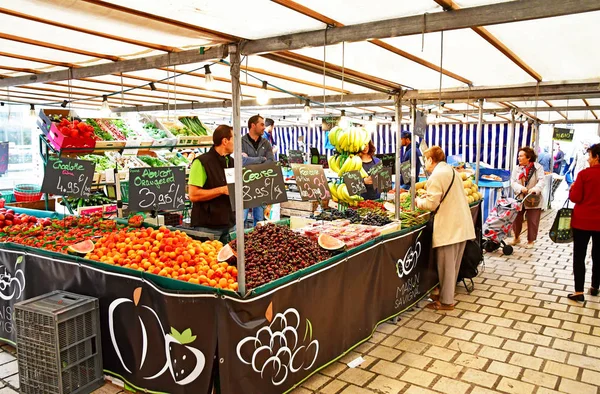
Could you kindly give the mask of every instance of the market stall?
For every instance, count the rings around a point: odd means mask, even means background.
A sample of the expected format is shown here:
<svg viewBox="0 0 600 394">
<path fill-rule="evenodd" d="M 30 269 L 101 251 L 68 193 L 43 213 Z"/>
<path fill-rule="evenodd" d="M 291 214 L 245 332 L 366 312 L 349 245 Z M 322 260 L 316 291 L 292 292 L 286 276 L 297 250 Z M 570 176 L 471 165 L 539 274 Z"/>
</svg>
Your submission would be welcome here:
<svg viewBox="0 0 600 394">
<path fill-rule="evenodd" d="M 405 311 L 425 296 L 438 282 L 431 251 L 431 236 L 422 225 L 371 239 L 357 247 L 255 289 L 246 297 L 242 298 L 230 291 L 202 286 L 149 273 L 13 243 L 2 243 L 0 249 L 4 283 L 1 305 L 0 338 L 14 344 L 15 333 L 11 315 L 16 302 L 59 289 L 99 298 L 104 372 L 139 390 L 151 392 L 191 393 L 210 392 L 218 375 L 222 393 L 256 392 L 280 393 L 292 388 L 318 370 L 328 365 L 371 336 L 378 324 Z M 471 207 L 476 223 L 480 226 L 479 204 Z"/>
</svg>

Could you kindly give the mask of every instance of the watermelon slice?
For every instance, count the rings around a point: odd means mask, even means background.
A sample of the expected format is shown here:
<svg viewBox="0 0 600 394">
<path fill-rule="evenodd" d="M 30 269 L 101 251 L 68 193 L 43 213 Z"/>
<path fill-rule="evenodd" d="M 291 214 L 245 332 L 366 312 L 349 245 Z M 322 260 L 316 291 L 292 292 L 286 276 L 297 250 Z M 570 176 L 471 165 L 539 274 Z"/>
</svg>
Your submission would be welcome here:
<svg viewBox="0 0 600 394">
<path fill-rule="evenodd" d="M 318 242 L 320 247 L 327 250 L 337 250 L 341 249 L 346 246 L 345 242 L 341 240 L 324 233 L 319 235 Z"/>
<path fill-rule="evenodd" d="M 85 241 L 71 245 L 67 248 L 67 252 L 70 254 L 85 256 L 86 254 L 91 253 L 94 249 L 95 245 L 94 244 L 91 240 L 87 240 Z"/>
<path fill-rule="evenodd" d="M 237 253 L 231 248 L 230 244 L 226 244 L 219 252 L 217 256 L 217 261 L 221 262 L 225 262 L 232 258 L 233 256 L 237 257 Z"/>
</svg>

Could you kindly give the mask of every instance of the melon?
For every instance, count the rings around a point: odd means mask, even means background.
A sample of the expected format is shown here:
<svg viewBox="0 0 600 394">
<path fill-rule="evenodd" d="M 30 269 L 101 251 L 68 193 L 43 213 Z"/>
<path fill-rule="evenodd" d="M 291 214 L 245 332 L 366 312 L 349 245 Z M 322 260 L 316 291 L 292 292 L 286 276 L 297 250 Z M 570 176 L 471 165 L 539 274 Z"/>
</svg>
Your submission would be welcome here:
<svg viewBox="0 0 600 394">
<path fill-rule="evenodd" d="M 85 256 L 86 254 L 91 253 L 94 249 L 95 245 L 94 244 L 91 240 L 87 240 L 85 241 L 71 245 L 67 248 L 67 252 L 70 254 L 79 255 Z"/>
<path fill-rule="evenodd" d="M 225 262 L 232 258 L 233 257 L 237 257 L 237 253 L 231 248 L 230 244 L 226 244 L 219 252 L 217 256 L 217 260 L 220 262 Z"/>
<path fill-rule="evenodd" d="M 318 240 L 319 246 L 324 249 L 329 250 L 338 250 L 344 247 L 345 247 L 346 244 L 342 241 L 338 239 L 327 234 L 320 234 Z"/>
</svg>

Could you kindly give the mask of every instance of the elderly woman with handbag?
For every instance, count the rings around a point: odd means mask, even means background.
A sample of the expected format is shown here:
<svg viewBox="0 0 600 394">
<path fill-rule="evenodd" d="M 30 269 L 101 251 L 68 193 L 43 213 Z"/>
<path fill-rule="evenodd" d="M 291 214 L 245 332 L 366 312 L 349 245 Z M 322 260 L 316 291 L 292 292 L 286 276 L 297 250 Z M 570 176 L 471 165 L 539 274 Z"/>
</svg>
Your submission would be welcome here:
<svg viewBox="0 0 600 394">
<path fill-rule="evenodd" d="M 592 241 L 592 269 L 591 286 L 589 291 L 590 295 L 595 296 L 599 295 L 600 281 L 600 144 L 594 144 L 588 150 L 588 158 L 589 168 L 582 170 L 579 174 L 571 188 L 568 198 L 575 203 L 571 220 L 571 225 L 573 232 L 573 267 L 575 283 L 575 293 L 567 295 L 570 300 L 584 302 L 584 290 L 585 274 L 586 270 L 585 261 L 590 237 Z"/>
<path fill-rule="evenodd" d="M 434 310 L 454 310 L 454 295 L 461 262 L 467 241 L 476 238 L 472 215 L 465 198 L 462 180 L 453 167 L 445 162 L 445 154 L 439 146 L 433 146 L 423 153 L 426 171 L 431 174 L 427 182 L 425 195 L 416 199 L 416 204 L 419 208 L 431 211 L 435 218 L 433 222 L 433 237 L 432 242 L 437 263 L 440 286 L 439 296 L 431 297 L 434 301 L 425 307 Z"/>
<path fill-rule="evenodd" d="M 537 157 L 533 149 L 526 147 L 521 147 L 518 153 L 518 165 L 513 172 L 511 177 L 512 187 L 516 197 L 524 199 L 523 204 L 523 208 L 517 216 L 513 224 L 514 238 L 510 244 L 517 245 L 520 243 L 520 238 L 524 217 L 527 219 L 527 230 L 528 248 L 532 248 L 537 238 L 543 202 L 542 199 L 542 192 L 545 186 L 545 173 L 543 168 L 540 164 L 536 162 Z"/>
</svg>

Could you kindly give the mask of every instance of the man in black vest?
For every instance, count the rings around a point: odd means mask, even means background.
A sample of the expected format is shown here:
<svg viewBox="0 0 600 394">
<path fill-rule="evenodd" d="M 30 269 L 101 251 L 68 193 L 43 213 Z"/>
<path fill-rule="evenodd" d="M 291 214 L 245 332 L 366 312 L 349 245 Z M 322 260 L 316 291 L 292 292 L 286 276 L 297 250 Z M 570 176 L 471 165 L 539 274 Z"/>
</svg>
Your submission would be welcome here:
<svg viewBox="0 0 600 394">
<path fill-rule="evenodd" d="M 192 164 L 189 176 L 189 198 L 193 204 L 191 220 L 191 225 L 195 230 L 212 234 L 223 243 L 228 242 L 228 234 L 232 231 L 235 224 L 235 218 L 230 201 L 225 173 L 225 169 L 234 168 L 234 159 L 230 156 L 234 149 L 233 134 L 232 126 L 224 125 L 219 125 L 213 133 L 213 145 L 208 152 L 196 158 Z"/>
</svg>

